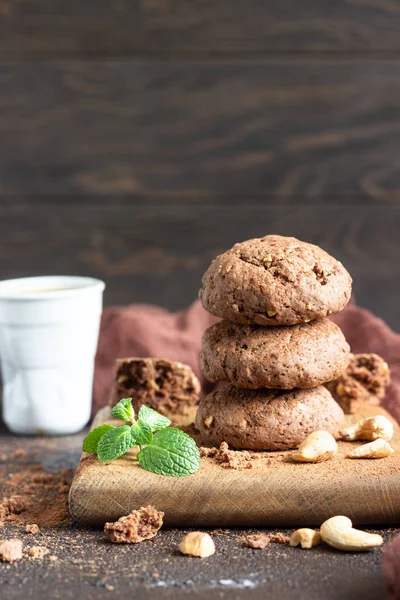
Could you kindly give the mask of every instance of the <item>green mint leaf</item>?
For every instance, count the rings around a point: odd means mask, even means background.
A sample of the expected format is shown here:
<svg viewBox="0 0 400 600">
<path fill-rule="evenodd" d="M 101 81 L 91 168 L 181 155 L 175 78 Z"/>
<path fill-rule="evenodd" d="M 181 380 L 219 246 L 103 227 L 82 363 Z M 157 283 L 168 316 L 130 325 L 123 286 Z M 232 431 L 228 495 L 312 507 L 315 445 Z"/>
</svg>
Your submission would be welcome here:
<svg viewBox="0 0 400 600">
<path fill-rule="evenodd" d="M 171 420 L 152 409 L 142 404 L 138 414 L 139 419 L 148 424 L 153 432 L 161 430 L 171 425 Z"/>
<path fill-rule="evenodd" d="M 150 444 L 153 438 L 152 431 L 151 427 L 146 423 L 139 419 L 138 421 L 133 423 L 131 427 L 131 446 L 144 445 Z"/>
<path fill-rule="evenodd" d="M 152 443 L 141 450 L 137 456 L 140 466 L 149 471 L 168 476 L 185 476 L 195 472 L 200 466 L 200 456 L 199 451 L 193 439 L 181 430 L 173 428 L 169 428 L 159 431 L 154 435 Z"/>
<path fill-rule="evenodd" d="M 97 451 L 99 460 L 103 462 L 108 462 L 117 458 L 123 455 L 132 447 L 131 438 L 131 427 L 127 425 L 124 425 L 119 427 L 115 427 L 104 434 L 99 441 Z"/>
<path fill-rule="evenodd" d="M 111 409 L 111 414 L 116 418 L 122 420 L 126 422 L 130 421 L 134 421 L 135 416 L 135 412 L 132 406 L 131 402 L 132 398 L 128 398 L 122 399 Z"/>
<path fill-rule="evenodd" d="M 90 431 L 88 435 L 84 438 L 83 443 L 83 451 L 90 453 L 97 453 L 98 444 L 100 440 L 105 433 L 111 429 L 115 429 L 112 425 L 104 424 Z"/>
</svg>

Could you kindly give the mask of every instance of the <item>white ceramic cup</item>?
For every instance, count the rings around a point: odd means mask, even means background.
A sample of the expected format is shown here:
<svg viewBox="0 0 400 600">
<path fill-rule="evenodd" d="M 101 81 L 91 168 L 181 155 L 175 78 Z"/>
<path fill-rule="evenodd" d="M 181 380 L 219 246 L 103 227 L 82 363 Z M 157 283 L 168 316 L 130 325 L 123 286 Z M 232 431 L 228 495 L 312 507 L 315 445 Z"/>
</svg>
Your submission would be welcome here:
<svg viewBox="0 0 400 600">
<path fill-rule="evenodd" d="M 81 430 L 87 423 L 90 417 L 92 398 L 94 360 L 97 346 L 102 305 L 102 295 L 105 283 L 94 278 L 67 276 L 43 276 L 0 281 L 0 355 L 3 385 L 3 419 L 11 431 L 20 434 L 69 434 Z"/>
</svg>

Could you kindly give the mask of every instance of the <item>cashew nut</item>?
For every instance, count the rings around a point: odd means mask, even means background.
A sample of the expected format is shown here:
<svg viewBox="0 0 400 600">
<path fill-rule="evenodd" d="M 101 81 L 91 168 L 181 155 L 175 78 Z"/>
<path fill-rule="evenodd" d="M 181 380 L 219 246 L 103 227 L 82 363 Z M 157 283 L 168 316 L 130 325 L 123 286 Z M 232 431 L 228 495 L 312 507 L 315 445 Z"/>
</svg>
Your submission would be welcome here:
<svg viewBox="0 0 400 600">
<path fill-rule="evenodd" d="M 322 541 L 321 536 L 317 531 L 307 528 L 302 528 L 295 531 L 292 535 L 290 539 L 290 546 L 297 547 L 300 543 L 301 548 L 308 549 L 312 548 L 314 546 L 321 544 Z"/>
<path fill-rule="evenodd" d="M 297 451 L 292 454 L 292 460 L 300 462 L 312 462 L 314 463 L 324 461 L 330 459 L 337 451 L 337 443 L 331 434 L 326 431 L 314 431 L 302 442 Z"/>
<path fill-rule="evenodd" d="M 375 439 L 375 441 L 359 446 L 347 455 L 348 458 L 384 458 L 389 456 L 394 453 L 394 451 L 389 442 L 381 438 Z"/>
<path fill-rule="evenodd" d="M 379 438 L 389 441 L 392 439 L 394 432 L 393 424 L 389 419 L 382 415 L 378 415 L 376 416 L 368 417 L 361 420 L 357 423 L 349 426 L 341 430 L 340 433 L 341 437 L 345 440 L 351 441 L 356 440 L 362 440 L 373 441 Z"/>
<path fill-rule="evenodd" d="M 322 524 L 320 529 L 320 533 L 323 541 L 329 545 L 337 549 L 347 551 L 364 551 L 382 545 L 384 539 L 379 535 L 373 534 L 355 529 L 353 529 L 351 520 L 344 516 L 336 516 L 329 519 Z"/>
<path fill-rule="evenodd" d="M 210 556 L 215 553 L 215 546 L 211 536 L 207 533 L 197 531 L 193 531 L 184 536 L 179 545 L 179 549 L 181 553 L 190 555 L 202 558 Z"/>
</svg>

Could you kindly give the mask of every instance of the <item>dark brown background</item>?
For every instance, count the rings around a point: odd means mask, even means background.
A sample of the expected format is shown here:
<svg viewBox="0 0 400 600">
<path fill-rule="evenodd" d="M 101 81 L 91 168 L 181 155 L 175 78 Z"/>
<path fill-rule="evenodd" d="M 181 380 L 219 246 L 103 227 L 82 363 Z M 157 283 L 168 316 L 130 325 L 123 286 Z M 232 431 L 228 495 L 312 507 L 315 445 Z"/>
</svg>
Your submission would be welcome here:
<svg viewBox="0 0 400 600">
<path fill-rule="evenodd" d="M 177 310 L 195 298 L 201 275 L 212 257 L 235 241 L 272 232 L 294 235 L 321 245 L 339 257 L 354 275 L 356 298 L 400 331 L 400 203 L 400 3 L 395 0 L 268 0 L 141 0 L 70 0 L 0 0 L 0 277 L 47 273 L 91 274 L 107 281 L 106 303 L 153 302 Z"/>
</svg>

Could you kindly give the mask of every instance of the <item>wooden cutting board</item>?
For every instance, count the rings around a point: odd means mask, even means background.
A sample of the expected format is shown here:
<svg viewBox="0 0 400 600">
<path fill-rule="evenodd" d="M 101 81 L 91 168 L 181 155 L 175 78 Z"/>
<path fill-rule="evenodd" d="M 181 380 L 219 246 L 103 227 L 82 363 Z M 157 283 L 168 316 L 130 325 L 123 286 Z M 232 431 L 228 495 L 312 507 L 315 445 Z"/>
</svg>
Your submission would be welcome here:
<svg viewBox="0 0 400 600">
<path fill-rule="evenodd" d="M 339 442 L 339 453 L 332 460 L 316 464 L 298 464 L 291 461 L 289 452 L 276 452 L 262 453 L 253 463 L 253 468 L 245 470 L 227 470 L 210 458 L 203 458 L 200 470 L 193 475 L 181 478 L 166 477 L 145 471 L 134 461 L 134 451 L 108 464 L 101 464 L 96 456 L 83 453 L 70 490 L 69 503 L 72 517 L 79 522 L 101 527 L 107 521 L 114 521 L 134 509 L 151 504 L 165 512 L 164 522 L 168 526 L 184 527 L 273 526 L 318 526 L 329 517 L 340 514 L 349 516 L 355 524 L 400 524 L 400 430 L 396 424 L 392 445 L 396 452 L 393 456 L 382 459 L 348 459 L 344 456 L 356 443 Z M 93 427 L 105 422 L 114 423 L 108 407 L 98 412 Z M 366 407 L 359 415 L 346 418 L 350 421 L 373 414 L 388 414 L 381 408 Z"/>
</svg>

